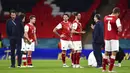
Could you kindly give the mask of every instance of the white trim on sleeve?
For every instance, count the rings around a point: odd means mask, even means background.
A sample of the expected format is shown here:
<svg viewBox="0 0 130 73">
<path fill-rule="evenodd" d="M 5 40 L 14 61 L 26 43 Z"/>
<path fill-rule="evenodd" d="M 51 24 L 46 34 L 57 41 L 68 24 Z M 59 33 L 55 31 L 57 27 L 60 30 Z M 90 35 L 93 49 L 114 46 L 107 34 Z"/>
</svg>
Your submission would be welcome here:
<svg viewBox="0 0 130 73">
<path fill-rule="evenodd" d="M 73 23 L 72 25 L 72 29 L 76 30 L 78 26 L 78 24 L 77 23 Z"/>
<path fill-rule="evenodd" d="M 56 29 L 61 29 L 62 28 L 62 24 L 60 22 L 56 27 Z"/>
<path fill-rule="evenodd" d="M 29 30 L 29 26 L 25 25 L 24 30 L 24 32 L 28 32 Z"/>
<path fill-rule="evenodd" d="M 119 27 L 121 26 L 121 23 L 119 17 L 116 21 L 116 26 Z"/>
</svg>

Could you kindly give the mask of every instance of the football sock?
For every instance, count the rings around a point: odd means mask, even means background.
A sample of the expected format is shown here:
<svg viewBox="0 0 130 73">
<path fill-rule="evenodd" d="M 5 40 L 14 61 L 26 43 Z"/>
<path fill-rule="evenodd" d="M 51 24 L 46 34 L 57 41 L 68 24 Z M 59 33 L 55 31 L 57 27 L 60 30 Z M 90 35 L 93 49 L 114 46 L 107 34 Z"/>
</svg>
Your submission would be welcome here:
<svg viewBox="0 0 130 73">
<path fill-rule="evenodd" d="M 63 64 L 65 64 L 65 60 L 66 54 L 63 54 L 62 52 L 62 60 Z"/>
<path fill-rule="evenodd" d="M 103 63 L 102 64 L 103 70 L 106 70 L 106 66 L 108 63 L 108 56 L 104 56 L 103 59 Z"/>
<path fill-rule="evenodd" d="M 22 61 L 24 66 L 26 66 L 26 60 L 27 62 L 26 54 L 23 54 L 22 57 Z"/>
<path fill-rule="evenodd" d="M 110 61 L 109 71 L 112 71 L 114 66 L 115 60 L 115 56 L 111 56 Z"/>
</svg>

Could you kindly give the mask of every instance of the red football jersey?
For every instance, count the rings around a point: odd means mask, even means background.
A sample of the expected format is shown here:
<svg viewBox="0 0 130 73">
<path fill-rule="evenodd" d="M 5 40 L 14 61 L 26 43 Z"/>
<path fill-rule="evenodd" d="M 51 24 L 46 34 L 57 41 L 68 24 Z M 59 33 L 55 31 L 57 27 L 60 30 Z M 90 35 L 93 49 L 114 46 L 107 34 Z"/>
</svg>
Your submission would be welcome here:
<svg viewBox="0 0 130 73">
<path fill-rule="evenodd" d="M 72 25 L 72 29 L 73 29 L 78 32 L 81 32 L 82 30 L 82 26 L 80 22 L 74 20 Z M 73 34 L 72 37 L 72 41 L 81 41 L 81 34 Z"/>
<path fill-rule="evenodd" d="M 64 40 L 71 40 L 71 22 L 67 21 L 69 22 L 66 22 L 62 21 L 62 22 L 58 24 L 56 28 L 59 29 L 61 29 L 61 35 L 62 35 L 66 36 L 60 39 Z"/>
<path fill-rule="evenodd" d="M 36 29 L 34 25 L 27 24 L 24 26 L 28 26 L 28 36 L 30 40 L 35 41 L 36 40 L 34 35 L 36 34 Z"/>
<path fill-rule="evenodd" d="M 104 22 L 104 39 L 107 40 L 118 40 L 119 38 L 118 34 L 118 30 L 117 26 L 120 26 L 120 24 L 118 24 L 117 19 L 120 19 L 118 17 L 110 15 L 106 16 L 105 15 Z M 119 21 L 119 23 L 120 23 L 120 22 Z"/>
</svg>

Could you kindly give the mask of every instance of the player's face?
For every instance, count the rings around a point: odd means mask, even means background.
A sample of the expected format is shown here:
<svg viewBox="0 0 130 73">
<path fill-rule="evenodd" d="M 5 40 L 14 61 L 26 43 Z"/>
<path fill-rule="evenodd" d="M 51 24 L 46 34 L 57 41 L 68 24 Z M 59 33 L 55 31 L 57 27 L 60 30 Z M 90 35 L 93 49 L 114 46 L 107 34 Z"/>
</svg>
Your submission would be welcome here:
<svg viewBox="0 0 130 73">
<path fill-rule="evenodd" d="M 94 21 L 96 22 L 97 21 L 97 17 L 95 15 L 94 17 Z"/>
<path fill-rule="evenodd" d="M 78 20 L 82 19 L 81 18 L 81 14 L 78 14 L 77 17 Z"/>
<path fill-rule="evenodd" d="M 36 22 L 36 18 L 34 16 L 30 21 L 34 24 Z"/>
<path fill-rule="evenodd" d="M 25 16 L 22 20 L 22 22 L 25 22 Z"/>
<path fill-rule="evenodd" d="M 121 13 L 116 13 L 117 18 L 120 14 Z"/>
<path fill-rule="evenodd" d="M 11 13 L 10 17 L 11 15 L 11 19 L 12 17 L 13 19 L 16 18 L 16 13 Z"/>
<path fill-rule="evenodd" d="M 64 15 L 63 18 L 64 21 L 68 21 L 69 17 L 66 15 Z"/>
</svg>

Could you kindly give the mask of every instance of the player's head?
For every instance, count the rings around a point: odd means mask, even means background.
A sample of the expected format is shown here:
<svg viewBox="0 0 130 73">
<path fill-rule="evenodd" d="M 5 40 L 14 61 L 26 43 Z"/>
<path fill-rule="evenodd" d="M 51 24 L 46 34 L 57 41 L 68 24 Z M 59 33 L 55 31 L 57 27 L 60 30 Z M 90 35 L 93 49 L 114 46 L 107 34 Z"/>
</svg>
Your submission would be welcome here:
<svg viewBox="0 0 130 73">
<path fill-rule="evenodd" d="M 99 14 L 95 14 L 94 19 L 95 22 L 99 21 L 100 19 L 101 21 L 101 15 Z"/>
<path fill-rule="evenodd" d="M 25 22 L 25 14 L 21 14 L 20 17 L 22 20 L 22 22 Z"/>
<path fill-rule="evenodd" d="M 10 15 L 12 19 L 15 19 L 16 17 L 16 11 L 14 10 L 10 10 Z"/>
<path fill-rule="evenodd" d="M 33 25 L 36 21 L 36 16 L 35 15 L 31 15 L 29 18 L 31 23 L 33 23 Z"/>
<path fill-rule="evenodd" d="M 120 13 L 120 8 L 116 7 L 115 7 L 112 12 L 112 14 L 113 14 L 118 17 Z"/>
<path fill-rule="evenodd" d="M 81 18 L 81 14 L 79 13 L 74 13 L 76 19 L 80 20 Z"/>
<path fill-rule="evenodd" d="M 68 21 L 69 17 L 69 15 L 68 14 L 64 14 L 63 16 L 63 20 L 66 21 Z"/>
</svg>

